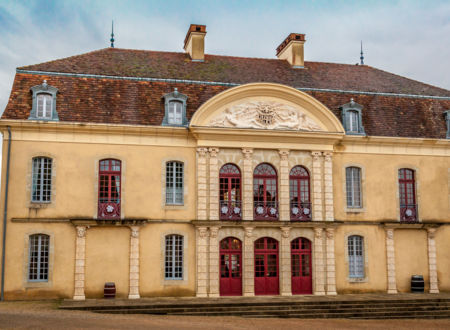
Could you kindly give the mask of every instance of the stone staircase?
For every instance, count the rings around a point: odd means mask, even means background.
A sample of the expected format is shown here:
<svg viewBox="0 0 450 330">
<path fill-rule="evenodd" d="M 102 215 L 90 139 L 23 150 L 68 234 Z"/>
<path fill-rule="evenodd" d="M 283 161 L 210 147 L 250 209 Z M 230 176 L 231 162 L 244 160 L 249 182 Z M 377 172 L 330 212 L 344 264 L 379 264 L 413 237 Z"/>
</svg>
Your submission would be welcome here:
<svg viewBox="0 0 450 330">
<path fill-rule="evenodd" d="M 363 299 L 358 296 L 356 300 L 337 295 L 333 298 L 308 296 L 297 300 L 293 297 L 253 298 L 192 299 L 180 298 L 171 300 L 166 298 L 156 299 L 122 300 L 99 300 L 80 302 L 66 300 L 61 304 L 60 309 L 85 310 L 101 313 L 122 314 L 147 314 L 170 315 L 209 316 L 236 316 L 256 318 L 338 318 L 369 319 L 438 318 L 450 318 L 450 297 L 437 297 L 435 294 L 433 298 L 404 297 L 395 299 L 391 297 L 384 299 L 380 297 Z"/>
</svg>

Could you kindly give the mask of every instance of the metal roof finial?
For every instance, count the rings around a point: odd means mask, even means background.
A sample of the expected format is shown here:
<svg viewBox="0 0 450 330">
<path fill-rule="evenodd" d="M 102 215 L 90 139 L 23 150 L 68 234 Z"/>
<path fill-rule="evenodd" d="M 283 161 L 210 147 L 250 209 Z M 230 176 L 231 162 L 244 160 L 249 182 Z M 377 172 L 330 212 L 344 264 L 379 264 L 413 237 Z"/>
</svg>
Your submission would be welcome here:
<svg viewBox="0 0 450 330">
<path fill-rule="evenodd" d="M 364 61 L 363 50 L 363 45 L 361 40 L 361 50 L 360 55 L 361 53 L 360 60 L 360 64 L 363 65 L 364 65 Z"/>
<path fill-rule="evenodd" d="M 113 23 L 113 19 L 112 22 L 112 27 L 111 40 L 110 38 L 111 46 L 109 47 L 114 48 L 114 40 L 115 42 L 114 36 Z"/>
</svg>

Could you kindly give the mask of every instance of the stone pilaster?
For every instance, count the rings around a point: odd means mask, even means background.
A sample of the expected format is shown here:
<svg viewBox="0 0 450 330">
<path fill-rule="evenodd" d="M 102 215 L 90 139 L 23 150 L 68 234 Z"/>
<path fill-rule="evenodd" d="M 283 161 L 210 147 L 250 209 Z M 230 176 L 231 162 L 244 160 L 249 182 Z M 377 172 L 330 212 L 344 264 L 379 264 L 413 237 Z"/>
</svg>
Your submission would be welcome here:
<svg viewBox="0 0 450 330">
<path fill-rule="evenodd" d="M 76 226 L 77 236 L 76 235 L 75 268 L 74 293 L 73 300 L 85 300 L 85 291 L 84 293 L 85 285 L 85 266 L 86 244 L 86 234 L 87 226 Z"/>
<path fill-rule="evenodd" d="M 140 299 L 139 287 L 140 265 L 139 236 L 139 232 L 140 228 L 137 226 L 131 226 L 130 244 L 129 275 L 129 292 L 128 299 Z"/>
<path fill-rule="evenodd" d="M 429 293 L 439 293 L 438 279 L 437 272 L 436 251 L 435 236 L 436 228 L 429 228 L 427 229 L 428 239 L 428 257 L 429 271 L 430 289 Z"/>
<path fill-rule="evenodd" d="M 196 243 L 197 247 L 197 288 L 196 297 L 207 297 L 208 277 L 208 236 L 207 227 L 197 227 Z"/>
<path fill-rule="evenodd" d="M 289 201 L 290 203 L 289 188 L 289 164 L 288 160 L 289 154 L 289 150 L 285 149 L 279 149 L 280 161 L 280 181 L 279 204 L 279 213 L 281 221 L 290 221 L 290 208 Z"/>
<path fill-rule="evenodd" d="M 334 212 L 333 191 L 333 187 L 332 164 L 332 152 L 324 152 L 324 182 L 325 216 L 325 221 L 334 221 Z"/>
<path fill-rule="evenodd" d="M 219 297 L 219 285 L 220 277 L 219 279 L 220 274 L 219 257 L 219 247 L 218 236 L 219 226 L 210 227 L 209 246 L 209 297 Z"/>
<path fill-rule="evenodd" d="M 209 220 L 219 220 L 219 172 L 217 155 L 219 151 L 219 148 L 209 148 L 209 156 L 210 154 L 209 163 Z"/>
<path fill-rule="evenodd" d="M 280 273 L 280 292 L 282 296 L 292 296 L 291 281 L 291 254 L 289 234 L 290 234 L 290 227 L 280 227 L 282 233 L 280 255 L 280 265 L 279 269 Z"/>
<path fill-rule="evenodd" d="M 242 209 L 243 213 L 243 220 L 253 220 L 253 172 L 252 159 L 253 149 L 249 148 L 241 148 L 244 156 L 243 165 L 243 192 L 242 190 L 243 196 L 243 205 Z"/>
<path fill-rule="evenodd" d="M 315 272 L 315 286 L 314 295 L 325 295 L 325 267 L 324 262 L 323 239 L 323 228 L 315 228 L 314 250 Z"/>
<path fill-rule="evenodd" d="M 243 296 L 255 296 L 254 289 L 254 246 L 252 236 L 253 238 L 253 227 L 245 227 L 244 248 L 243 255 L 244 253 L 243 260 Z"/>
<path fill-rule="evenodd" d="M 207 220 L 207 158 L 206 160 L 207 154 L 207 148 L 197 148 L 197 220 Z"/>
<path fill-rule="evenodd" d="M 312 165 L 312 176 L 313 196 L 312 200 L 313 216 L 313 221 L 323 221 L 322 192 L 322 173 L 321 154 L 320 150 L 311 152 L 313 160 Z"/>
<path fill-rule="evenodd" d="M 396 281 L 395 258 L 394 235 L 394 229 L 388 228 L 390 229 L 386 229 L 386 246 L 387 256 L 386 260 L 387 264 L 387 273 L 388 287 L 387 294 L 396 294 L 397 292 Z"/>
<path fill-rule="evenodd" d="M 334 244 L 335 246 L 334 237 L 334 228 L 326 228 L 326 258 L 327 286 L 327 290 L 326 288 L 327 295 L 336 295 L 336 282 L 335 259 L 335 253 Z"/>
</svg>

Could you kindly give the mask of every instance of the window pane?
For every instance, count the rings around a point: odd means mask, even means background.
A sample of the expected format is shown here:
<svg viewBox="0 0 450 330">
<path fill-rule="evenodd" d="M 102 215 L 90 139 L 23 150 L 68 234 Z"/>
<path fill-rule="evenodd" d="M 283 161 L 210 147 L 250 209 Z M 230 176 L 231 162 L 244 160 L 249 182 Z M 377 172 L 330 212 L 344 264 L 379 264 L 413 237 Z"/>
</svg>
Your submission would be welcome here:
<svg viewBox="0 0 450 330">
<path fill-rule="evenodd" d="M 179 162 L 166 162 L 166 204 L 183 204 L 184 198 L 184 190 L 183 167 L 183 163 Z"/>
<path fill-rule="evenodd" d="M 360 169 L 356 167 L 346 167 L 346 187 L 347 207 L 361 207 L 361 186 Z"/>
<path fill-rule="evenodd" d="M 51 202 L 51 191 L 52 169 L 52 159 L 43 157 L 37 157 L 33 158 L 32 173 L 32 202 Z"/>
<path fill-rule="evenodd" d="M 165 239 L 165 279 L 183 279 L 183 236 L 177 235 L 168 235 Z"/>
<path fill-rule="evenodd" d="M 31 235 L 29 238 L 29 240 L 28 280 L 33 281 L 48 281 L 49 263 L 49 236 L 41 234 Z"/>
<path fill-rule="evenodd" d="M 350 132 L 358 132 L 359 130 L 358 116 L 358 112 L 356 111 L 347 111 L 346 114 L 346 122 L 347 130 Z"/>
<path fill-rule="evenodd" d="M 168 123 L 170 124 L 174 124 L 181 125 L 182 123 L 182 112 L 183 106 L 182 102 L 176 101 L 170 101 L 169 103 L 168 116 Z"/>
<path fill-rule="evenodd" d="M 363 237 L 354 235 L 348 238 L 348 246 L 349 268 L 349 276 L 355 278 L 364 278 L 364 258 L 363 241 Z"/>
</svg>

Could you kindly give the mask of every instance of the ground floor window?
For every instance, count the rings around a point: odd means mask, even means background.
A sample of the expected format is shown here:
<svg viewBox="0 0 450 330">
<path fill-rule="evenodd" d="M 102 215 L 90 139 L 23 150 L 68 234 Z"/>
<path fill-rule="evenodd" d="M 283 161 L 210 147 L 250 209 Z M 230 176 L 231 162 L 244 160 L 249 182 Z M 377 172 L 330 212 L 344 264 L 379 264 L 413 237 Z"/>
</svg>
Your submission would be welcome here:
<svg viewBox="0 0 450 330">
<path fill-rule="evenodd" d="M 165 238 L 165 279 L 172 280 L 179 280 L 183 279 L 183 236 L 179 235 L 167 235 Z"/>
<path fill-rule="evenodd" d="M 48 281 L 49 267 L 49 236 L 44 234 L 36 234 L 29 237 L 29 251 L 28 274 L 28 281 Z"/>
</svg>

